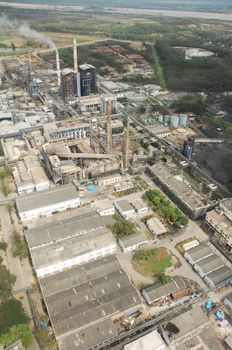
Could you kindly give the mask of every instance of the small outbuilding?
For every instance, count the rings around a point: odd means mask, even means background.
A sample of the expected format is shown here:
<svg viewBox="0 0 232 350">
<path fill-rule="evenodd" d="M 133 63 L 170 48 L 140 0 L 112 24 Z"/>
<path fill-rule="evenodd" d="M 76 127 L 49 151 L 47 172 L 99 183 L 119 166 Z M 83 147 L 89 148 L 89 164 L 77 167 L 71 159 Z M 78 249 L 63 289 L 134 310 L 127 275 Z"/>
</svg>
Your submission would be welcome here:
<svg viewBox="0 0 232 350">
<path fill-rule="evenodd" d="M 148 211 L 148 207 L 146 203 L 141 199 L 138 199 L 136 200 L 131 203 L 134 208 L 136 212 L 137 213 L 141 215 L 146 214 Z"/>
<path fill-rule="evenodd" d="M 142 349 L 151 350 L 165 350 L 166 348 L 165 344 L 157 330 L 155 330 L 143 336 L 124 346 L 124 350 L 144 350 Z"/>
<path fill-rule="evenodd" d="M 147 303 L 150 305 L 165 298 L 175 294 L 176 292 L 186 290 L 186 296 L 188 292 L 186 286 L 186 285 L 182 277 L 178 276 L 174 277 L 172 277 L 171 281 L 165 284 L 157 283 L 156 283 L 151 286 L 147 288 L 143 289 L 142 294 Z"/>
<path fill-rule="evenodd" d="M 160 220 L 156 217 L 153 217 L 147 221 L 147 227 L 154 237 L 156 237 L 163 234 L 167 233 L 167 229 L 166 228 Z"/>
<path fill-rule="evenodd" d="M 116 209 L 125 219 L 129 219 L 135 216 L 135 211 L 131 204 L 126 200 L 119 200 L 114 203 Z"/>
<path fill-rule="evenodd" d="M 126 253 L 131 252 L 136 250 L 141 246 L 147 243 L 147 239 L 146 238 L 142 233 L 139 232 L 135 234 L 121 238 L 120 238 L 118 242 L 120 246 L 124 253 Z"/>
</svg>

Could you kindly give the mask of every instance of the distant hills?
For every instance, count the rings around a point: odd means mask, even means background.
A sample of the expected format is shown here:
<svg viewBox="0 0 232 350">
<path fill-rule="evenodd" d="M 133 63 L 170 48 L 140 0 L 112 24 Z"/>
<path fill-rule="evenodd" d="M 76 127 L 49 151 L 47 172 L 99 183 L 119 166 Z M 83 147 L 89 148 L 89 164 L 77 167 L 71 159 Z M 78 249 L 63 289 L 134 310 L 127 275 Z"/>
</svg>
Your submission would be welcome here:
<svg viewBox="0 0 232 350">
<path fill-rule="evenodd" d="M 185 10 L 194 11 L 220 12 L 232 11 L 232 0 L 162 0 L 99 0 L 37 0 L 9 0 L 9 2 L 26 3 L 54 4 L 69 4 L 84 5 L 98 7 L 131 7 L 136 8 L 159 9 Z"/>
</svg>

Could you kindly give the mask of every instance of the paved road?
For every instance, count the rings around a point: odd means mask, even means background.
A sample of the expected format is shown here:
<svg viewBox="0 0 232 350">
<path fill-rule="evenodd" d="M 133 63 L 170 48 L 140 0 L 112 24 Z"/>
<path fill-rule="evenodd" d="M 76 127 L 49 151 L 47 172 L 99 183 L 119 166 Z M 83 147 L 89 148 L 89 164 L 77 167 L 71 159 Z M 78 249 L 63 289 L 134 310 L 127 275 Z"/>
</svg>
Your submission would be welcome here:
<svg viewBox="0 0 232 350">
<path fill-rule="evenodd" d="M 132 281 L 136 286 L 141 287 L 142 285 L 145 286 L 153 284 L 155 281 L 155 279 L 153 278 L 145 277 L 136 272 L 133 268 L 131 262 L 132 257 L 132 253 L 123 253 L 119 247 L 118 245 L 117 250 L 117 258 L 118 258 L 123 270 L 124 270 Z"/>
<path fill-rule="evenodd" d="M 188 227 L 175 235 L 169 235 L 161 239 L 157 246 L 161 246 L 165 247 L 173 252 L 179 260 L 182 266 L 169 273 L 172 276 L 179 275 L 192 280 L 198 283 L 198 285 L 204 290 L 208 289 L 206 285 L 196 272 L 192 269 L 191 265 L 186 261 L 176 248 L 176 246 L 178 243 L 193 237 L 195 237 L 201 241 L 204 241 L 208 239 L 208 237 L 205 233 L 199 226 L 198 224 L 190 220 L 189 219 L 189 223 Z"/>
<path fill-rule="evenodd" d="M 30 287 L 33 282 L 32 270 L 29 263 L 27 259 L 24 259 L 22 263 L 20 262 L 19 258 L 14 258 L 11 253 L 11 242 L 13 227 L 11 223 L 7 208 L 2 206 L 0 209 L 0 215 L 3 235 L 4 239 L 8 244 L 8 248 L 6 254 L 6 263 L 9 269 L 16 277 L 16 282 L 13 288 L 13 291 L 21 290 L 25 290 L 26 288 Z M 14 212 L 12 213 L 15 223 L 17 223 L 17 219 Z"/>
</svg>

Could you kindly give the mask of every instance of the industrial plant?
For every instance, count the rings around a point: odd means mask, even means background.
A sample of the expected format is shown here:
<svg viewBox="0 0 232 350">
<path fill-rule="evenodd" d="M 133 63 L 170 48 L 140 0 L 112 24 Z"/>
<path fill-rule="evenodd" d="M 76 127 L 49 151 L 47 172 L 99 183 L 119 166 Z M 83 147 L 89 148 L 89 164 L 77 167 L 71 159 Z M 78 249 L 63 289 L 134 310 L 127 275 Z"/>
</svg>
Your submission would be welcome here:
<svg viewBox="0 0 232 350">
<path fill-rule="evenodd" d="M 10 229 L 6 229 L 5 219 L 0 220 L 4 232 L 14 231 L 13 239 L 24 244 L 30 259 L 27 266 L 34 287 L 23 288 L 19 286 L 16 291 L 25 292 L 29 310 L 33 310 L 34 333 L 41 349 L 46 349 L 37 335 L 43 332 L 52 338 L 57 350 L 101 350 L 110 348 L 131 350 L 145 348 L 149 350 L 162 350 L 213 349 L 202 333 L 214 330 L 213 311 L 207 312 L 201 305 L 205 299 L 218 294 L 221 303 L 218 311 L 223 308 L 223 321 L 232 327 L 231 320 L 224 308 L 221 295 L 232 286 L 232 216 L 231 194 L 229 189 L 200 168 L 193 160 L 196 148 L 203 144 L 211 145 L 228 143 L 224 137 L 210 138 L 198 133 L 195 123 L 196 117 L 189 113 L 180 113 L 168 105 L 169 92 L 157 84 L 134 85 L 103 78 L 97 68 L 88 62 L 80 62 L 77 39 L 73 37 L 72 52 L 73 67 L 68 67 L 60 57 L 60 50 L 51 44 L 49 49 L 54 58 L 44 59 L 34 52 L 18 58 L 3 58 L 0 66 L 0 103 L 0 185 L 6 197 L 0 198 Z M 189 340 L 200 342 L 196 347 L 188 347 Z M 23 256 L 19 263 L 22 270 L 27 257 Z M 0 242 L 5 239 L 1 231 Z M 140 60 L 140 55 L 134 57 Z"/>
</svg>

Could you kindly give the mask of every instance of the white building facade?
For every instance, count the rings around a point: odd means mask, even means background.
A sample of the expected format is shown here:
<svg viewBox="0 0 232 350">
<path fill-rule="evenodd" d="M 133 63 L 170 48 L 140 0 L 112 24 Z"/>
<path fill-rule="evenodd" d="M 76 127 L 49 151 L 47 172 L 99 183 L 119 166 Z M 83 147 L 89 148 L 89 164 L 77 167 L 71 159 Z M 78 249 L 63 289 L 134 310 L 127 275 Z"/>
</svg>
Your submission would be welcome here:
<svg viewBox="0 0 232 350">
<path fill-rule="evenodd" d="M 96 260 L 96 259 L 104 257 L 108 255 L 114 254 L 116 251 L 116 243 L 108 246 L 105 246 L 89 252 L 82 255 L 79 255 L 71 259 L 68 259 L 64 261 L 62 261 L 56 264 L 51 265 L 41 268 L 38 269 L 37 272 L 38 277 L 42 278 L 48 275 L 51 275 L 57 272 L 60 272 L 68 268 L 75 267 L 73 266 L 85 264 L 92 261 Z"/>
</svg>

